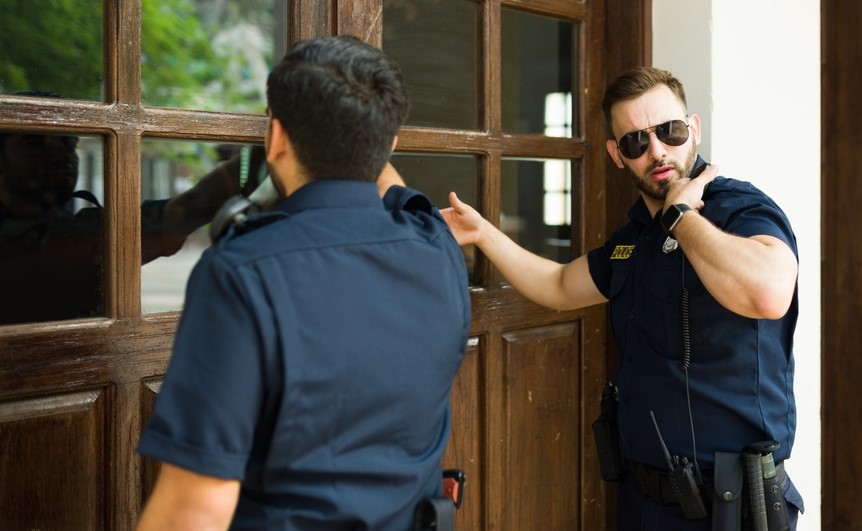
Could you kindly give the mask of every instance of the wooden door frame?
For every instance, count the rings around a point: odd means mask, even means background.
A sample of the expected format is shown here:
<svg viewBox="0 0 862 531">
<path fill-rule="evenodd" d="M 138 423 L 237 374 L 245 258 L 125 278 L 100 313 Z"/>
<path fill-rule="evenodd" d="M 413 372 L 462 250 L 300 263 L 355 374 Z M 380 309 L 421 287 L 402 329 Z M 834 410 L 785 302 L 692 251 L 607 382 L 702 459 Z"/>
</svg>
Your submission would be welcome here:
<svg viewBox="0 0 862 531">
<path fill-rule="evenodd" d="M 859 183 L 860 165 L 858 147 L 862 142 L 862 129 L 858 126 L 862 109 L 858 96 L 862 89 L 858 66 L 862 60 L 862 44 L 857 35 L 862 16 L 862 7 L 858 3 L 839 0 L 821 0 L 821 233 L 822 237 L 821 264 L 821 334 L 822 490 L 822 529 L 862 529 L 862 514 L 855 505 L 862 493 L 858 473 L 862 468 L 862 425 L 859 421 L 862 398 L 857 385 L 862 376 L 862 329 L 857 322 L 860 317 L 862 252 L 857 231 L 862 224 L 862 211 L 858 208 L 862 198 L 862 187 Z"/>
<path fill-rule="evenodd" d="M 0 382 L 28 382 L 26 390 L 0 386 L 0 401 L 16 404 L 41 395 L 70 394 L 93 388 L 104 397 L 93 417 L 104 427 L 105 462 L 103 468 L 106 498 L 100 502 L 100 520 L 110 529 L 132 529 L 144 498 L 143 489 L 153 472 L 133 451 L 157 388 L 153 383 L 167 367 L 178 317 L 176 313 L 151 316 L 141 315 L 140 284 L 140 166 L 142 137 L 176 138 L 176 123 L 183 123 L 183 139 L 238 142 L 260 142 L 267 122 L 263 116 L 210 112 L 203 121 L 198 111 L 147 107 L 140 103 L 141 7 L 138 1 L 105 2 L 108 13 L 105 26 L 105 38 L 110 51 L 105 55 L 106 103 L 3 96 L 0 126 L 26 130 L 74 131 L 102 136 L 105 140 L 106 314 L 103 318 L 9 326 L 0 330 Z M 589 55 L 586 75 L 605 81 L 631 66 L 649 63 L 650 0 L 597 0 L 601 16 L 594 19 L 588 42 L 581 42 Z M 291 41 L 327 34 L 352 34 L 379 46 L 382 39 L 382 0 L 295 0 L 289 14 Z M 586 189 L 592 218 L 604 228 L 584 239 L 589 246 L 602 241 L 624 216 L 636 195 L 630 186 L 610 189 L 607 184 L 617 171 L 605 156 L 593 156 L 584 172 L 591 177 Z M 608 486 L 599 479 L 590 440 L 584 440 L 583 470 L 594 470 L 581 484 L 583 526 L 611 518 L 612 508 L 607 502 Z M 611 343 L 601 329 L 589 348 L 592 355 L 603 355 L 604 374 L 589 374 L 592 387 L 598 387 L 615 365 Z M 600 93 L 588 94 L 590 138 L 603 143 L 604 122 L 599 108 Z M 598 413 L 598 393 L 580 404 L 585 420 Z M 505 514 L 503 500 L 494 500 L 486 521 L 495 521 Z M 544 0 L 506 0 L 505 5 L 527 8 L 547 5 Z M 604 323 L 604 308 L 589 310 L 589 323 Z M 520 311 L 510 319 L 529 322 L 538 310 Z M 486 262 L 481 273 L 485 278 L 499 278 Z M 499 8 L 503 0 L 492 0 L 486 9 Z M 551 139 L 551 144 L 563 154 L 567 148 Z M 476 299 L 478 305 L 491 303 L 480 295 Z M 550 311 L 541 314 L 543 319 L 553 321 Z M 477 323 L 476 327 L 492 327 L 493 323 Z M 409 131 L 404 145 L 411 145 Z M 581 434 L 589 433 L 585 422 Z M 605 36 L 614 35 L 613 44 Z"/>
</svg>

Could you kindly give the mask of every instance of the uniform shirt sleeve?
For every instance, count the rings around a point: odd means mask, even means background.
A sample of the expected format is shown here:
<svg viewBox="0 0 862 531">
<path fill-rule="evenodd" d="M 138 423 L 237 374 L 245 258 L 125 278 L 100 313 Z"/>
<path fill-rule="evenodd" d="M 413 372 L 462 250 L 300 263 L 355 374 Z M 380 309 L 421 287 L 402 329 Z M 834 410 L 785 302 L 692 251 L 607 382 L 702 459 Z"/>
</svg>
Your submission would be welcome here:
<svg viewBox="0 0 862 531">
<path fill-rule="evenodd" d="M 705 206 L 700 213 L 720 229 L 728 233 L 744 237 L 759 235 L 769 235 L 784 241 L 798 257 L 796 239 L 789 221 L 785 214 L 775 202 L 750 183 L 718 177 L 710 186 L 709 191 L 704 197 Z M 614 271 L 613 258 L 625 254 L 625 246 L 635 243 L 637 239 L 637 224 L 630 223 L 620 229 L 602 246 L 591 250 L 588 254 L 589 271 L 596 286 L 606 298 L 611 298 L 611 281 Z M 625 260 L 618 260 L 620 266 L 624 266 Z"/>
<path fill-rule="evenodd" d="M 774 201 L 751 183 L 726 179 L 716 179 L 711 186 L 708 193 L 704 198 L 704 207 L 700 213 L 723 230 L 729 233 L 744 237 L 759 235 L 773 236 L 783 241 L 798 255 L 796 240 L 790 223 L 786 215 Z"/>
<path fill-rule="evenodd" d="M 211 250 L 205 253 L 190 277 L 186 298 L 186 304 L 177 333 L 172 357 L 152 415 L 139 443 L 138 452 L 201 474 L 230 479 L 242 479 L 253 443 L 255 427 L 262 402 L 263 372 L 260 361 L 262 354 L 255 319 L 235 273 L 235 267 L 230 267 Z"/>
<path fill-rule="evenodd" d="M 383 198 L 384 207 L 391 212 L 395 219 L 406 218 L 417 225 L 430 241 L 434 241 L 446 251 L 452 262 L 453 270 L 458 274 L 459 297 L 463 314 L 465 344 L 469 333 L 471 318 L 471 303 L 467 288 L 468 282 L 463 252 L 454 237 L 445 220 L 437 207 L 422 193 L 414 189 L 396 185 L 389 188 Z"/>
</svg>

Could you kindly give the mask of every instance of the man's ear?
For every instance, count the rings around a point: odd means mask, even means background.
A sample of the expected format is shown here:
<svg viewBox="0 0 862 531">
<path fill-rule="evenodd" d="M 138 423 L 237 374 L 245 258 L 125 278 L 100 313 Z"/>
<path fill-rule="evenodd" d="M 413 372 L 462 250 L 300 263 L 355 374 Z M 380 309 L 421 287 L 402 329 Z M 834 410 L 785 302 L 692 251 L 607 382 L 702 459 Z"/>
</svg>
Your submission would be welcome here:
<svg viewBox="0 0 862 531">
<path fill-rule="evenodd" d="M 700 120 L 698 115 L 693 113 L 694 114 L 689 115 L 689 125 L 691 133 L 694 137 L 695 145 L 699 145 L 701 141 L 701 125 Z"/>
<path fill-rule="evenodd" d="M 606 143 L 607 151 L 617 167 L 620 169 L 624 169 L 624 165 L 621 159 L 621 155 L 618 148 L 617 143 L 613 140 L 609 139 Z"/>
<path fill-rule="evenodd" d="M 290 148 L 289 144 L 287 134 L 280 121 L 275 118 L 271 118 L 269 124 L 269 140 L 266 151 L 266 159 L 269 164 L 273 164 L 284 155 L 285 151 Z"/>
</svg>

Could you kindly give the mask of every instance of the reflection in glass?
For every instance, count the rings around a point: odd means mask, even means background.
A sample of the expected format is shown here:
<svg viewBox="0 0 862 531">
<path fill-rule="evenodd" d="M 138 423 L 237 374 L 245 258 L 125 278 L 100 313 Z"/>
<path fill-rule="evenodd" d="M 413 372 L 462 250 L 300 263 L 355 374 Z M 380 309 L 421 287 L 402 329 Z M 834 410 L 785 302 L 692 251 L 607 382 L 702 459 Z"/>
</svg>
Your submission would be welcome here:
<svg viewBox="0 0 862 531">
<path fill-rule="evenodd" d="M 443 209 L 449 206 L 448 197 L 449 192 L 454 191 L 462 201 L 475 207 L 478 191 L 479 161 L 477 157 L 468 155 L 450 155 L 395 152 L 390 160 L 408 186 L 421 191 L 439 208 Z M 474 277 L 475 245 L 461 247 L 465 254 L 465 262 L 471 281 Z"/>
<path fill-rule="evenodd" d="M 103 101 L 103 14 L 102 1 L 77 2 L 34 2 L 30 0 L 0 0 L 0 94 L 34 93 L 61 93 L 64 98 Z"/>
<path fill-rule="evenodd" d="M 574 23 L 506 8 L 501 10 L 502 82 L 502 124 L 505 131 L 512 133 L 543 134 L 548 136 L 569 138 L 573 136 L 573 124 L 577 124 L 577 101 L 573 101 L 573 94 L 577 94 L 578 28 Z"/>
<path fill-rule="evenodd" d="M 142 101 L 145 105 L 203 110 L 261 114 L 265 109 L 265 82 L 274 58 L 279 59 L 284 54 L 285 32 L 285 2 L 273 0 L 148 0 L 141 3 L 142 29 Z"/>
<path fill-rule="evenodd" d="M 478 87 L 479 35 L 479 3 L 467 0 L 383 0 L 383 50 L 398 62 L 404 74 L 411 101 L 411 109 L 407 125 L 476 130 L 479 123 Z"/>
<path fill-rule="evenodd" d="M 203 251 L 209 246 L 208 224 L 219 207 L 231 196 L 250 193 L 267 174 L 262 146 L 145 139 L 142 143 L 142 163 L 141 180 L 143 204 L 142 209 L 142 243 L 141 300 L 143 313 L 181 310 L 183 303 L 186 283 L 191 270 Z"/>
<path fill-rule="evenodd" d="M 573 259 L 572 249 L 580 249 L 580 241 L 572 241 L 581 233 L 573 223 L 572 204 L 577 205 L 579 186 L 573 186 L 572 175 L 578 175 L 576 161 L 553 159 L 503 159 L 501 169 L 501 203 L 500 226 L 503 231 L 523 247 L 539 255 L 561 263 L 566 263 Z"/>
<path fill-rule="evenodd" d="M 103 299 L 104 220 L 103 215 L 103 142 L 100 137 L 74 136 L 41 132 L 0 130 L 0 294 L 0 325 L 7 324 L 101 316 L 105 315 Z"/>
</svg>

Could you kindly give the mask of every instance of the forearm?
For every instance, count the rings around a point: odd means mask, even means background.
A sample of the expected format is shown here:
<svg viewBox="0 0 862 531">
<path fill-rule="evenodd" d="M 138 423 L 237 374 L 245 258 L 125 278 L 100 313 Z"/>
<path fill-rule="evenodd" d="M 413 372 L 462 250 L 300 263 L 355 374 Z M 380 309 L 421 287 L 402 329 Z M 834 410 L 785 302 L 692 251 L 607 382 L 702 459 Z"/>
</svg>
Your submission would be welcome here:
<svg viewBox="0 0 862 531">
<path fill-rule="evenodd" d="M 798 271 L 798 263 L 791 249 L 779 239 L 769 236 L 741 237 L 723 232 L 698 213 L 692 212 L 684 215 L 674 232 L 679 243 L 706 288 L 715 299 L 726 308 L 738 314 L 753 318 L 777 319 L 785 314 L 792 300 Z"/>
<path fill-rule="evenodd" d="M 163 222 L 168 226 L 188 226 L 193 228 L 209 222 L 214 214 L 229 197 L 240 193 L 239 178 L 239 159 L 235 158 L 220 164 L 199 180 L 194 187 L 170 199 L 165 207 Z"/>
<path fill-rule="evenodd" d="M 226 521 L 212 518 L 209 514 L 189 508 L 155 507 L 148 506 L 138 523 L 136 531 L 159 531 L 168 529 L 176 531 L 223 531 L 229 529 L 230 519 Z"/>
<path fill-rule="evenodd" d="M 156 484 L 137 525 L 137 531 L 178 530 L 226 530 L 230 526 L 239 495 L 239 482 L 198 475 L 192 472 L 164 463 L 162 467 Z"/>
<path fill-rule="evenodd" d="M 606 300 L 595 286 L 589 273 L 586 257 L 583 256 L 568 264 L 561 264 L 541 257 L 522 248 L 497 228 L 485 220 L 481 238 L 477 243 L 478 247 L 517 291 L 532 301 L 543 306 L 559 310 L 569 310 L 600 303 Z"/>
</svg>

